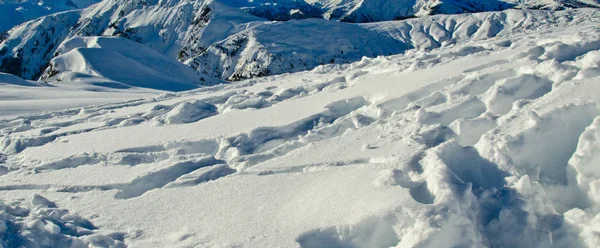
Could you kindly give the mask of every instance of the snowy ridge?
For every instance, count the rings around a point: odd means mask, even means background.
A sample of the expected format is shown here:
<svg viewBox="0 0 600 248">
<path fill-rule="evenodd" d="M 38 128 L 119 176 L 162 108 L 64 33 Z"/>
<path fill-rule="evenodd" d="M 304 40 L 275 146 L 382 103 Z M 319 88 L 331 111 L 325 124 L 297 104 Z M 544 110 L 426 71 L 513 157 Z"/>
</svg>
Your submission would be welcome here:
<svg viewBox="0 0 600 248">
<path fill-rule="evenodd" d="M 438 16 L 402 21 L 374 23 L 358 25 L 317 20 L 309 20 L 262 24 L 248 30 L 240 32 L 212 45 L 202 55 L 184 62 L 205 74 L 228 80 L 237 80 L 261 76 L 295 72 L 312 69 L 318 65 L 336 63 L 346 63 L 360 60 L 363 56 L 372 57 L 402 53 L 411 49 L 428 50 L 468 41 L 485 39 L 531 29 L 559 25 L 575 25 L 589 19 L 597 20 L 600 16 L 596 10 L 585 10 L 554 12 L 508 10 L 501 12 L 497 12 L 457 15 Z"/>
<path fill-rule="evenodd" d="M 45 69 L 60 43 L 69 38 L 80 36 L 122 36 L 144 44 L 155 50 L 172 58 L 177 58 L 179 50 L 189 46 L 194 49 L 199 49 L 212 43 L 227 37 L 230 33 L 222 31 L 229 29 L 235 34 L 237 28 L 235 24 L 246 23 L 260 19 L 241 11 L 216 3 L 212 8 L 223 8 L 216 14 L 212 14 L 212 27 L 206 27 L 204 20 L 211 11 L 204 1 L 162 1 L 158 3 L 142 1 L 108 0 L 81 11 L 65 12 L 41 18 L 16 27 L 8 32 L 8 36 L 0 45 L 1 66 L 2 71 L 30 79 L 37 79 Z M 147 18 L 152 15 L 157 18 Z"/>
<path fill-rule="evenodd" d="M 433 1 L 419 0 L 415 1 L 411 0 L 390 1 L 382 0 L 311 0 L 324 8 L 324 18 L 358 23 L 404 19 L 421 16 L 440 14 L 456 14 L 506 10 L 511 8 L 530 9 L 561 10 L 570 8 L 593 7 L 600 7 L 600 3 L 596 0 L 571 0 L 567 1 L 553 0 L 529 0 L 525 1 L 515 0 L 437 0 Z"/>
<path fill-rule="evenodd" d="M 406 45 L 386 35 L 358 27 L 352 24 L 339 23 L 318 19 L 309 20 L 262 24 L 231 36 L 208 47 L 204 53 L 184 62 L 195 69 L 214 77 L 235 81 L 242 79 L 307 70 L 323 64 L 354 62 L 364 56 L 373 57 L 384 55 L 398 54 L 408 49 Z"/>
<path fill-rule="evenodd" d="M 130 247 L 206 246 L 217 247 L 598 247 L 600 219 L 598 162 L 600 101 L 600 41 L 596 10 L 578 10 L 556 14 L 516 11 L 486 14 L 492 24 L 495 17 L 506 23 L 524 23 L 515 30 L 494 32 L 464 29 L 468 42 L 444 45 L 428 52 L 426 44 L 399 55 L 364 58 L 349 64 L 320 65 L 310 71 L 266 77 L 117 103 L 82 107 L 61 111 L 17 116 L 0 119 L 0 194 L 7 199 L 27 198 L 40 193 L 56 204 L 91 220 L 98 230 L 120 230 L 123 243 Z M 405 38 L 403 28 L 389 28 L 389 23 L 363 24 L 378 32 Z M 422 29 L 436 30 L 432 26 L 451 27 L 452 17 L 440 16 Z M 464 23 L 486 22 L 474 15 Z M 422 40 L 447 37 L 443 31 Z M 418 30 L 415 22 L 398 22 Z M 461 31 L 449 37 L 460 39 Z"/>
<path fill-rule="evenodd" d="M 133 41 L 124 38 L 114 37 L 78 37 L 67 40 L 60 45 L 55 53 L 56 57 L 51 60 L 50 65 L 40 79 L 46 82 L 53 81 L 77 81 L 81 80 L 94 81 L 93 77 L 98 81 L 112 80 L 115 85 L 121 83 L 127 85 L 122 87 L 133 86 L 160 90 L 177 91 L 188 90 L 196 88 L 200 85 L 213 85 L 223 82 L 200 74 L 192 69 L 149 48 Z M 108 65 L 105 61 L 111 61 Z"/>
<path fill-rule="evenodd" d="M 311 4 L 310 1 L 300 0 L 281 0 L 276 2 L 269 0 L 239 1 L 232 0 L 221 0 L 222 3 L 229 6 L 240 9 L 253 15 L 270 20 L 281 21 L 285 21 L 293 19 L 320 18 L 322 17 L 324 11 L 319 5 Z"/>
<path fill-rule="evenodd" d="M 84 36 L 122 36 L 141 43 L 171 58 L 175 58 L 205 75 L 226 80 L 234 80 L 306 70 L 322 64 L 351 62 L 359 60 L 364 56 L 374 57 L 381 55 L 397 54 L 412 48 L 429 49 L 462 41 L 492 37 L 500 33 L 518 32 L 522 29 L 567 24 L 574 25 L 588 18 L 597 18 L 597 12 L 592 10 L 573 10 L 562 12 L 550 12 L 511 10 L 502 12 L 428 17 L 423 19 L 367 24 L 350 24 L 312 19 L 283 22 L 269 22 L 217 1 L 206 3 L 202 1 L 167 1 L 158 3 L 112 0 L 102 2 L 83 11 L 67 12 L 45 17 L 12 29 L 0 45 L 0 70 L 29 79 L 37 80 L 46 69 L 60 44 L 71 37 Z M 324 30 L 337 30 L 323 36 Z M 201 81 L 197 78 L 188 84 Z M 315 50 L 315 44 L 321 49 Z"/>
</svg>

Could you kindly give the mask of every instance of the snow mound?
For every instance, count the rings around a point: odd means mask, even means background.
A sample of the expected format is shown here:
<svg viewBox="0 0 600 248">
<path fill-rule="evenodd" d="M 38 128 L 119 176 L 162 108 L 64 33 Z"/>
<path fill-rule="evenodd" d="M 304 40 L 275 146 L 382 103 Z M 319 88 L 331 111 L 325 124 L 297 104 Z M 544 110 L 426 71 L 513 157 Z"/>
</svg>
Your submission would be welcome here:
<svg viewBox="0 0 600 248">
<path fill-rule="evenodd" d="M 0 84 L 23 86 L 36 87 L 41 85 L 31 82 L 27 81 L 13 75 L 4 73 L 0 73 Z"/>
<path fill-rule="evenodd" d="M 38 194 L 35 194 L 30 202 L 23 202 L 19 201 L 11 202 L 4 202 L 0 201 L 0 245 L 3 247 L 68 247 L 109 247 L 113 248 L 126 247 L 122 240 L 114 239 L 124 235 L 116 232 L 105 235 L 98 233 L 98 228 L 89 221 L 78 215 L 70 212 L 66 209 L 59 208 L 52 202 Z"/>
<path fill-rule="evenodd" d="M 600 162 L 600 157 L 597 151 L 598 151 L 600 144 L 600 117 L 596 117 L 590 125 L 584 131 L 579 138 L 576 151 L 569 160 L 569 164 L 574 169 L 577 176 L 577 184 L 590 200 L 596 204 L 600 203 L 600 191 L 599 187 L 600 173 L 596 165 Z"/>
<path fill-rule="evenodd" d="M 194 122 L 216 114 L 217 110 L 216 106 L 197 100 L 193 101 L 187 101 L 182 103 L 178 105 L 172 110 L 166 114 L 165 119 L 165 123 L 170 124 L 181 124 Z"/>
<path fill-rule="evenodd" d="M 60 81 L 75 81 L 88 78 L 93 76 L 107 79 L 126 84 L 130 86 L 172 91 L 178 91 L 194 89 L 200 85 L 213 84 L 216 80 L 204 80 L 199 73 L 143 45 L 127 39 L 115 37 L 82 37 L 68 40 L 62 43 L 57 50 L 56 57 L 51 60 L 50 65 L 41 77 L 45 82 Z M 112 87 L 124 87 L 114 83 Z"/>
</svg>

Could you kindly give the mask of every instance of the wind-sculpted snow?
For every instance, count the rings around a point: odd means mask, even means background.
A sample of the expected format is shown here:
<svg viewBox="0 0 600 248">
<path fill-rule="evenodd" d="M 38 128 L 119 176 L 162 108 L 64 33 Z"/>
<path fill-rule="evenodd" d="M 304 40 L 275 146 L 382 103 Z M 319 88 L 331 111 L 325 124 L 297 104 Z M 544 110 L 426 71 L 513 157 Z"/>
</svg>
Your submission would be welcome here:
<svg viewBox="0 0 600 248">
<path fill-rule="evenodd" d="M 98 228 L 88 220 L 75 213 L 70 213 L 69 210 L 57 207 L 56 204 L 38 194 L 34 194 L 32 198 L 28 202 L 23 199 L 10 202 L 6 202 L 0 201 L 0 246 L 5 247 L 69 247 L 127 247 L 122 241 L 125 233 L 113 232 L 112 233 L 100 234 Z"/>
<path fill-rule="evenodd" d="M 596 11 L 529 12 L 511 11 L 463 16 L 460 23 L 452 16 L 436 16 L 423 23 L 412 20 L 358 25 L 368 33 L 388 34 L 393 40 L 415 48 L 398 55 L 363 58 L 353 63 L 320 65 L 309 71 L 263 77 L 123 102 L 0 118 L 0 198 L 9 203 L 16 198 L 22 208 L 37 209 L 21 203 L 36 194 L 34 200 L 46 209 L 67 209 L 87 218 L 59 219 L 85 231 L 80 237 L 55 222 L 59 229 L 50 225 L 51 213 L 28 226 L 30 216 L 2 210 L 16 219 L 19 240 L 35 243 L 73 241 L 95 246 L 170 247 L 599 247 L 599 224 L 598 163 L 600 100 L 600 53 Z M 47 86 L 6 76 L 0 87 L 36 90 Z M 308 20 L 267 25 L 296 25 L 326 21 Z M 501 23 L 504 28 L 491 32 L 487 23 Z M 101 43 L 115 38 L 83 38 Z M 259 24 L 245 33 L 268 27 Z M 61 229 L 57 237 L 47 233 Z M 2 245 L 14 240 L 3 237 Z"/>
<path fill-rule="evenodd" d="M 114 37 L 80 37 L 66 40 L 60 45 L 55 53 L 56 57 L 51 60 L 50 65 L 41 77 L 43 81 L 70 81 L 87 80 L 92 81 L 94 77 L 113 80 L 115 85 L 121 82 L 130 86 L 173 91 L 189 90 L 199 86 L 216 84 L 221 82 L 212 78 L 202 75 L 188 67 L 149 48 L 133 41 L 127 39 Z"/>
</svg>

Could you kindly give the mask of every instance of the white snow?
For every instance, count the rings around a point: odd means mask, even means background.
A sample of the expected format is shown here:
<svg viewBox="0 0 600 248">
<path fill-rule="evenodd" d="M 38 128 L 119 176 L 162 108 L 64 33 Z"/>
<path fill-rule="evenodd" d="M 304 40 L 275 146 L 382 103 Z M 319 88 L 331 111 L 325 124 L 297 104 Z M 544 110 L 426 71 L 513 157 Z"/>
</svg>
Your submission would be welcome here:
<svg viewBox="0 0 600 248">
<path fill-rule="evenodd" d="M 54 85 L 24 80 L 10 74 L 0 73 L 0 116 L 4 116 L 33 113 L 38 113 L 46 111 L 58 110 L 95 104 L 101 104 L 110 102 L 127 100 L 156 94 L 162 92 L 154 89 L 143 89 L 132 87 L 116 82 L 103 79 L 82 79 L 71 81 L 58 85 Z M 125 87 L 115 87 L 115 85 L 120 85 Z"/>
<path fill-rule="evenodd" d="M 110 88 L 122 88 L 137 87 L 173 91 L 180 91 L 193 89 L 201 85 L 217 84 L 222 82 L 202 75 L 188 67 L 149 48 L 133 41 L 127 39 L 114 37 L 80 37 L 67 40 L 58 47 L 55 57 L 51 61 L 42 78 L 45 81 L 82 81 Z"/>
<path fill-rule="evenodd" d="M 65 209 L 57 208 L 55 204 L 42 196 L 35 194 L 29 203 L 22 199 L 9 202 L 0 202 L 0 237 L 0 246 L 5 247 L 30 247 L 34 248 L 41 247 L 127 247 L 124 243 L 113 238 L 124 234 L 117 232 L 102 234 L 97 232 L 97 228 L 88 220 L 76 214 L 71 213 Z"/>
<path fill-rule="evenodd" d="M 328 49 L 337 45 L 319 47 L 306 36 L 276 43 L 299 26 L 325 34 L 318 28 L 361 29 L 366 39 L 354 45 L 410 44 L 401 55 L 357 58 L 354 63 L 321 65 L 312 70 L 244 80 L 174 93 L 160 91 L 194 77 L 196 72 L 171 60 L 148 42 L 144 45 L 123 39 L 92 36 L 63 41 L 46 74 L 49 83 L 28 81 L 6 74 L 0 74 L 0 139 L 0 243 L 4 247 L 48 247 L 528 247 L 600 247 L 600 91 L 599 10 L 589 9 L 560 12 L 507 11 L 366 24 L 327 23 L 324 19 L 253 25 L 235 34 L 249 34 L 249 43 L 272 45 L 271 52 L 296 58 L 287 46 Z M 241 54 L 260 54 L 257 49 L 249 49 Z M 225 45 L 231 37 L 227 33 L 221 40 Z M 225 62 L 238 58 L 221 56 Z M 208 49 L 218 55 L 216 46 Z"/>
<path fill-rule="evenodd" d="M 44 72 L 59 51 L 61 44 L 75 37 L 86 36 L 121 36 L 142 44 L 165 56 L 183 63 L 209 77 L 237 81 L 249 78 L 310 70 L 319 65 L 336 63 L 340 64 L 358 61 L 364 56 L 372 57 L 398 54 L 413 48 L 430 49 L 446 46 L 470 40 L 480 40 L 525 30 L 558 25 L 576 25 L 580 22 L 598 18 L 596 10 L 584 9 L 561 11 L 547 11 L 515 10 L 515 4 L 499 1 L 464 0 L 442 1 L 399 1 L 404 2 L 374 0 L 366 1 L 332 1 L 308 4 L 301 0 L 283 0 L 271 5 L 271 1 L 187 0 L 148 1 L 106 0 L 84 9 L 62 12 L 42 17 L 17 26 L 0 35 L 0 70 L 31 80 L 37 80 L 45 77 Z M 345 21 L 360 22 L 371 20 L 387 21 L 376 23 L 347 23 L 330 20 L 325 16 L 309 14 L 315 9 L 326 14 L 330 11 L 359 18 Z M 414 15 L 414 10 L 430 4 L 440 4 L 439 9 L 428 9 L 424 18 L 414 18 L 403 21 L 388 21 Z M 308 15 L 303 17 L 285 17 L 292 9 L 304 9 Z M 84 51 L 88 61 L 102 54 L 91 54 L 93 49 Z M 482 12 L 494 10 L 506 10 L 501 12 L 491 12 L 457 15 L 464 12 Z M 570 0 L 576 8 L 579 1 Z M 282 22 L 271 19 L 293 20 Z M 439 13 L 454 15 L 427 15 Z M 337 3 L 347 7 L 340 9 Z"/>
</svg>

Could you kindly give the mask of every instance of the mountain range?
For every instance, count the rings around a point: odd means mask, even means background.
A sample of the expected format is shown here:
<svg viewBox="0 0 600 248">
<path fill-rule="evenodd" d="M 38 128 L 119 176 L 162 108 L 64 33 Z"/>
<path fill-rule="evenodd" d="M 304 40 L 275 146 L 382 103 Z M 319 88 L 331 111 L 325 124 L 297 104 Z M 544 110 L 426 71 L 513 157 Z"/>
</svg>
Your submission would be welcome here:
<svg viewBox="0 0 600 248">
<path fill-rule="evenodd" d="M 60 63 L 55 58 L 65 52 L 59 48 L 72 38 L 93 36 L 122 37 L 139 43 L 196 71 L 198 75 L 186 84 L 211 85 L 219 80 L 236 81 L 249 78 L 308 70 L 322 64 L 345 63 L 360 60 L 363 56 L 372 57 L 402 53 L 410 48 L 429 49 L 467 40 L 493 37 L 498 33 L 520 28 L 525 25 L 544 25 L 548 19 L 556 18 L 543 12 L 491 12 L 514 9 L 535 9 L 552 10 L 600 6 L 598 0 L 559 1 L 555 0 L 513 1 L 453 0 L 449 1 L 319 0 L 240 1 L 226 0 L 163 0 L 108 0 L 100 1 L 60 1 L 5 1 L 0 7 L 9 9 L 28 4 L 45 10 L 38 13 L 43 17 L 14 26 L 0 35 L 0 70 L 29 80 L 56 81 L 62 72 L 87 73 Z M 446 14 L 489 12 L 467 17 Z M 84 60 L 96 60 L 91 52 L 80 56 Z M 513 19 L 514 15 L 524 15 L 524 21 Z M 407 19 L 399 22 L 384 22 L 401 19 Z"/>
</svg>

